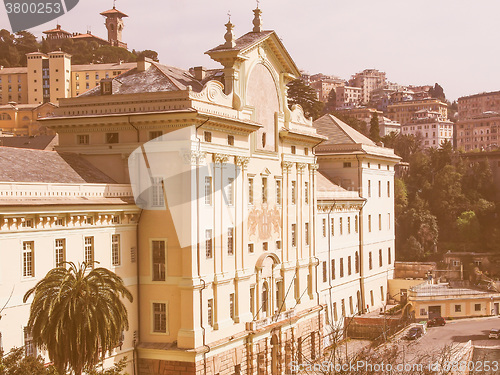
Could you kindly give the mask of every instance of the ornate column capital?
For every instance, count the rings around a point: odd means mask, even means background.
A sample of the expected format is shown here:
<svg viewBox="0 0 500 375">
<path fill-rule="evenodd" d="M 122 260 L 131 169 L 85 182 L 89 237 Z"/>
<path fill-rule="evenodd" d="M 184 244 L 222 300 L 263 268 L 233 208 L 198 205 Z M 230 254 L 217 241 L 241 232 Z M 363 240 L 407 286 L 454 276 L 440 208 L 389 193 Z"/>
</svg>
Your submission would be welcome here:
<svg viewBox="0 0 500 375">
<path fill-rule="evenodd" d="M 289 161 L 284 161 L 280 164 L 282 164 L 282 167 L 283 171 L 289 172 L 291 168 L 292 168 L 294 163 Z"/>
<path fill-rule="evenodd" d="M 319 164 L 315 163 L 311 163 L 310 165 L 309 163 L 309 169 L 312 173 L 313 172 L 319 169 Z"/>
<path fill-rule="evenodd" d="M 205 162 L 206 153 L 205 151 L 189 150 L 190 151 L 186 151 L 182 154 L 184 162 L 187 164 L 196 165 L 200 165 L 205 164 L 206 160 Z"/>
<path fill-rule="evenodd" d="M 213 155 L 213 159 L 214 163 L 218 163 L 222 164 L 227 162 L 229 159 L 229 155 L 225 154 L 218 153 L 214 153 Z"/>
<path fill-rule="evenodd" d="M 307 163 L 297 163 L 297 169 L 298 173 L 303 173 L 304 169 L 307 167 Z"/>
<path fill-rule="evenodd" d="M 235 164 L 241 168 L 243 170 L 245 170 L 247 167 L 250 160 L 250 157 L 236 156 L 235 157 Z"/>
</svg>

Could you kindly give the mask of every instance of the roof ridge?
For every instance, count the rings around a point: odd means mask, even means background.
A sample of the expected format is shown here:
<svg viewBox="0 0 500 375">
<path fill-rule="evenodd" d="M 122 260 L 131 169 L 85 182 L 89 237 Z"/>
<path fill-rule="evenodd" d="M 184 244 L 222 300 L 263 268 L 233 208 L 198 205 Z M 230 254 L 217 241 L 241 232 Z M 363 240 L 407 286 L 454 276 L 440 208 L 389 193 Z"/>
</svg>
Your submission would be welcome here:
<svg viewBox="0 0 500 375">
<path fill-rule="evenodd" d="M 182 87 L 180 86 L 179 82 L 172 77 L 168 76 L 162 69 L 157 66 L 157 65 L 161 65 L 167 67 L 168 69 L 168 66 L 153 61 L 151 64 L 152 65 L 164 75 L 177 89 L 182 91 Z"/>
</svg>

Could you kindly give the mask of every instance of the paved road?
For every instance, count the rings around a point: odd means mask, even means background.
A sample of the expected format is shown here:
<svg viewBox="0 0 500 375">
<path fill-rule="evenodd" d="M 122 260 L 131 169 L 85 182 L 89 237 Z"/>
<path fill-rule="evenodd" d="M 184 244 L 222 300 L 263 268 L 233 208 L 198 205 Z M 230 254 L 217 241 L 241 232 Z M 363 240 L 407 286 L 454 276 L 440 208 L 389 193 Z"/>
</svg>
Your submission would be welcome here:
<svg viewBox="0 0 500 375">
<path fill-rule="evenodd" d="M 486 318 L 466 319 L 463 320 L 447 321 L 446 326 L 428 328 L 427 333 L 423 336 L 415 341 L 408 341 L 404 339 L 396 338 L 397 345 L 402 349 L 409 360 L 417 356 L 422 356 L 426 355 L 433 356 L 437 355 L 448 345 L 455 345 L 468 342 L 471 339 L 474 346 L 500 347 L 500 339 L 488 339 L 490 329 L 495 328 L 500 328 L 500 317 L 491 317 Z"/>
</svg>

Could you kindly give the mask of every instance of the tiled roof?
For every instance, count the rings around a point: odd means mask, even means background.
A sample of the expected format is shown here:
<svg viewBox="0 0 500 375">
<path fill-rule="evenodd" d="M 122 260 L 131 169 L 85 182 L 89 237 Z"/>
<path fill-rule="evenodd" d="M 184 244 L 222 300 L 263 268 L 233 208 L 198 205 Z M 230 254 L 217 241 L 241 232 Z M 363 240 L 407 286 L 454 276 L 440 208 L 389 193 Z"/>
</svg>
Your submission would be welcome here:
<svg viewBox="0 0 500 375">
<path fill-rule="evenodd" d="M 117 15 L 123 17 L 127 17 L 129 16 L 115 8 L 109 10 L 101 12 L 100 15 L 106 16 L 109 15 Z"/>
<path fill-rule="evenodd" d="M 271 30 L 270 31 L 254 32 L 250 32 L 246 34 L 235 40 L 235 47 L 231 48 L 227 48 L 224 44 L 222 44 L 206 52 L 206 53 L 217 52 L 215 51 L 243 50 L 264 39 L 270 35 L 275 32 Z"/>
<path fill-rule="evenodd" d="M 73 65 L 71 67 L 73 72 L 87 71 L 102 70 L 127 70 L 135 68 L 138 64 L 135 62 L 131 62 L 129 63 L 124 63 L 120 64 L 116 63 L 100 64 L 95 64 Z"/>
<path fill-rule="evenodd" d="M 27 136 L 5 137 L 0 137 L 0 146 L 8 147 L 23 148 L 33 149 L 40 150 L 46 150 L 51 147 L 53 147 L 53 143 L 57 137 L 56 135 L 39 135 L 37 136 Z"/>
<path fill-rule="evenodd" d="M 334 116 L 329 114 L 327 114 L 312 123 L 319 134 L 327 137 L 328 139 L 318 146 L 318 149 L 325 145 L 344 144 L 362 144 L 376 146 L 376 144 L 371 140 Z"/>
<path fill-rule="evenodd" d="M 151 92 L 157 92 L 186 90 L 187 86 L 191 86 L 194 91 L 200 92 L 203 88 L 202 84 L 198 81 L 187 71 L 178 68 L 162 65 L 158 63 L 152 63 L 150 67 L 144 71 L 138 71 L 137 68 L 128 71 L 112 79 L 112 94 L 129 94 Z M 100 87 L 98 86 L 82 94 L 78 97 L 97 96 L 101 94 Z"/>
<path fill-rule="evenodd" d="M 5 182 L 32 182 L 55 183 L 117 183 L 80 156 L 69 153 L 58 153 L 54 151 L 45 151 L 6 147 L 0 147 L 0 181 Z"/>
<path fill-rule="evenodd" d="M 109 41 L 106 40 L 89 33 L 85 33 L 87 34 L 81 34 L 75 35 L 70 39 L 96 39 L 97 41 L 105 44 L 109 44 Z"/>
<path fill-rule="evenodd" d="M 0 75 L 3 74 L 26 74 L 27 72 L 27 67 L 13 67 L 9 68 L 4 68 L 0 69 Z"/>
</svg>

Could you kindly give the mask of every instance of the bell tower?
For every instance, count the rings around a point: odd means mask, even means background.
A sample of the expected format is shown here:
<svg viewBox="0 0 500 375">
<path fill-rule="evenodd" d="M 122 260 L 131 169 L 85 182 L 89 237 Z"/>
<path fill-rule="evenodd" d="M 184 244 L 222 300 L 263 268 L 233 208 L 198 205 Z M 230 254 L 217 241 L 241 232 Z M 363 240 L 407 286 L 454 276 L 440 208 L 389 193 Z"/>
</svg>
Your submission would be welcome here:
<svg viewBox="0 0 500 375">
<path fill-rule="evenodd" d="M 99 13 L 105 17 L 106 17 L 105 23 L 108 33 L 108 40 L 110 45 L 127 49 L 127 44 L 122 41 L 122 33 L 124 26 L 123 18 L 129 16 L 124 13 L 116 9 L 115 4 L 113 4 L 113 8 L 109 10 Z"/>
</svg>

